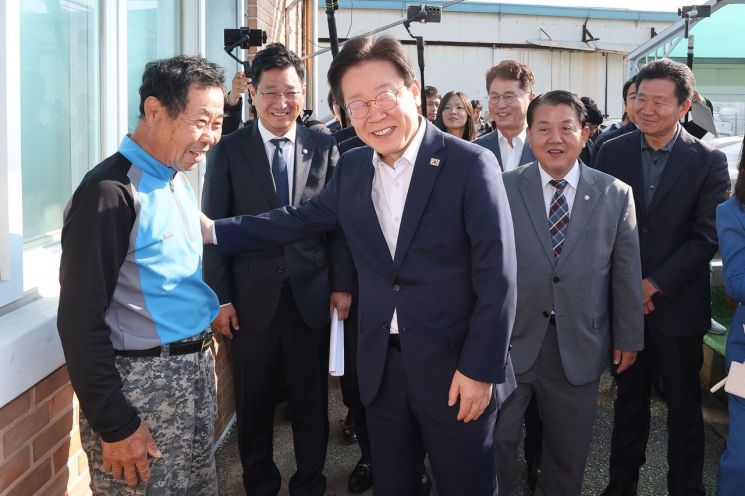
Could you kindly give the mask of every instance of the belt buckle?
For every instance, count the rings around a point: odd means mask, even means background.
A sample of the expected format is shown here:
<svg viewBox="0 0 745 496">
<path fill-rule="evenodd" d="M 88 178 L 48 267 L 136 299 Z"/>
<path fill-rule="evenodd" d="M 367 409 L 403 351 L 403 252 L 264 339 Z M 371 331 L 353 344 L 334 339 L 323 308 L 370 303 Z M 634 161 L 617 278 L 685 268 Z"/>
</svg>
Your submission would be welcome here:
<svg viewBox="0 0 745 496">
<path fill-rule="evenodd" d="M 200 352 L 202 353 L 209 349 L 211 345 L 213 336 L 211 332 L 210 334 L 209 334 L 203 338 L 203 340 Z"/>
</svg>

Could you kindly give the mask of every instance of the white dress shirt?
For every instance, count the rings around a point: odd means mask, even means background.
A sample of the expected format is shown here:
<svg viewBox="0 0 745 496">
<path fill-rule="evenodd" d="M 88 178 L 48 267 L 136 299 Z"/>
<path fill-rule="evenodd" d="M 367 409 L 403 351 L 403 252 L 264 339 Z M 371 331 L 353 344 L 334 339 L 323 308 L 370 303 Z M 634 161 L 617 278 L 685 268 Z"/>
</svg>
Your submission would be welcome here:
<svg viewBox="0 0 745 496">
<path fill-rule="evenodd" d="M 283 155 L 287 165 L 288 188 L 289 188 L 288 196 L 291 205 L 293 201 L 294 167 L 295 155 L 296 123 L 294 123 L 288 132 L 281 136 L 277 136 L 265 128 L 260 119 L 258 119 L 258 129 L 263 142 L 271 172 L 271 167 L 276 147 L 270 140 L 280 138 L 286 138 L 287 140 L 282 146 Z M 276 181 L 275 183 L 275 191 L 276 189 Z"/>
<path fill-rule="evenodd" d="M 419 115 L 419 127 L 414 137 L 400 158 L 394 162 L 392 167 L 384 163 L 377 152 L 373 154 L 374 179 L 373 180 L 371 196 L 380 226 L 389 249 L 392 260 L 395 255 L 400 226 L 416 159 L 425 133 L 426 125 Z M 398 333 L 397 312 L 395 308 L 390 325 L 390 332 L 394 334 Z"/>
<path fill-rule="evenodd" d="M 575 163 L 563 179 L 567 181 L 567 185 L 564 189 L 564 194 L 568 207 L 568 212 L 571 220 L 572 209 L 580 176 L 580 170 L 578 160 Z M 554 178 L 544 171 L 543 167 L 539 164 L 539 169 L 543 194 L 547 217 L 548 218 L 550 207 L 556 189 L 548 183 Z"/>
<path fill-rule="evenodd" d="M 523 129 L 520 134 L 519 134 L 512 139 L 512 145 L 509 141 L 501 132 L 497 127 L 498 140 L 502 162 L 502 167 L 505 172 L 516 168 L 520 166 L 520 161 L 527 138 L 526 129 Z"/>
</svg>

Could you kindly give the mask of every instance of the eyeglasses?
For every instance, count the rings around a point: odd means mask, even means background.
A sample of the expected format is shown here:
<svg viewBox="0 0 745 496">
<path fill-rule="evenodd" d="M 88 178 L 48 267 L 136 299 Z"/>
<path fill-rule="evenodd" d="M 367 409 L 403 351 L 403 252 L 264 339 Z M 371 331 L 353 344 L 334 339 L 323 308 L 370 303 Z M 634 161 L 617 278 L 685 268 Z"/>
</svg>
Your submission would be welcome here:
<svg viewBox="0 0 745 496">
<path fill-rule="evenodd" d="M 370 108 L 370 104 L 374 102 L 378 109 L 382 111 L 386 111 L 391 109 L 397 105 L 397 97 L 398 91 L 391 90 L 387 90 L 377 95 L 374 100 L 356 100 L 350 103 L 346 106 L 346 110 L 350 118 L 361 119 L 367 116 Z"/>
<path fill-rule="evenodd" d="M 282 93 L 274 92 L 266 92 L 260 91 L 259 93 L 268 100 L 274 102 L 278 102 L 283 98 L 287 101 L 292 102 L 296 100 L 301 93 L 300 91 L 290 91 Z"/>
<path fill-rule="evenodd" d="M 516 102 L 520 98 L 526 94 L 524 93 L 520 94 L 512 93 L 506 93 L 501 95 L 499 94 L 495 94 L 489 95 L 489 104 L 498 104 L 501 99 L 505 105 L 510 105 Z"/>
</svg>

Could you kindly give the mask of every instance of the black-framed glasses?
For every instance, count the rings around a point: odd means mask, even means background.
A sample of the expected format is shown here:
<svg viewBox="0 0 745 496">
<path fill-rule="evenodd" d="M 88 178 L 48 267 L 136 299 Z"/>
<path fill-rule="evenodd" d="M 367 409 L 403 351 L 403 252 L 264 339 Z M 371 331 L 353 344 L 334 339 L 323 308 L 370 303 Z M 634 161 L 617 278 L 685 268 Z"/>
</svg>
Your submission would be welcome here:
<svg viewBox="0 0 745 496">
<path fill-rule="evenodd" d="M 371 103 L 375 103 L 378 109 L 382 111 L 386 111 L 391 109 L 396 106 L 398 91 L 390 90 L 386 90 L 377 95 L 374 100 L 356 100 L 349 103 L 346 107 L 347 114 L 352 118 L 359 119 L 366 117 L 368 115 Z"/>
</svg>

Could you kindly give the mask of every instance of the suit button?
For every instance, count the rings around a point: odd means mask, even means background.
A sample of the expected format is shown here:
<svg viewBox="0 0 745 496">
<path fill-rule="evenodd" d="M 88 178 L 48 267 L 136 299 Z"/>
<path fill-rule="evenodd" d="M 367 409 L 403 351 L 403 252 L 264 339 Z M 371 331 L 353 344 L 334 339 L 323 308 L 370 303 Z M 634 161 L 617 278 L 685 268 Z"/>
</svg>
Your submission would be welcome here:
<svg viewBox="0 0 745 496">
<path fill-rule="evenodd" d="M 285 271 L 285 267 L 282 265 L 281 265 L 277 267 L 277 272 L 279 273 L 283 273 Z"/>
<path fill-rule="evenodd" d="M 382 328 L 387 331 L 389 330 L 389 323 L 385 322 L 382 323 Z"/>
<path fill-rule="evenodd" d="M 400 290 L 400 285 L 398 284 L 394 284 L 393 288 L 392 288 L 394 292 L 399 292 Z"/>
<path fill-rule="evenodd" d="M 558 276 L 554 276 L 552 280 L 555 284 L 556 283 L 560 282 L 560 278 Z"/>
<path fill-rule="evenodd" d="M 545 318 L 549 318 L 550 317 L 550 313 L 547 311 L 543 311 L 542 314 Z"/>
<path fill-rule="evenodd" d="M 642 227 L 639 228 L 640 232 L 644 234 L 648 233 L 647 232 L 647 228 L 642 226 Z"/>
</svg>

